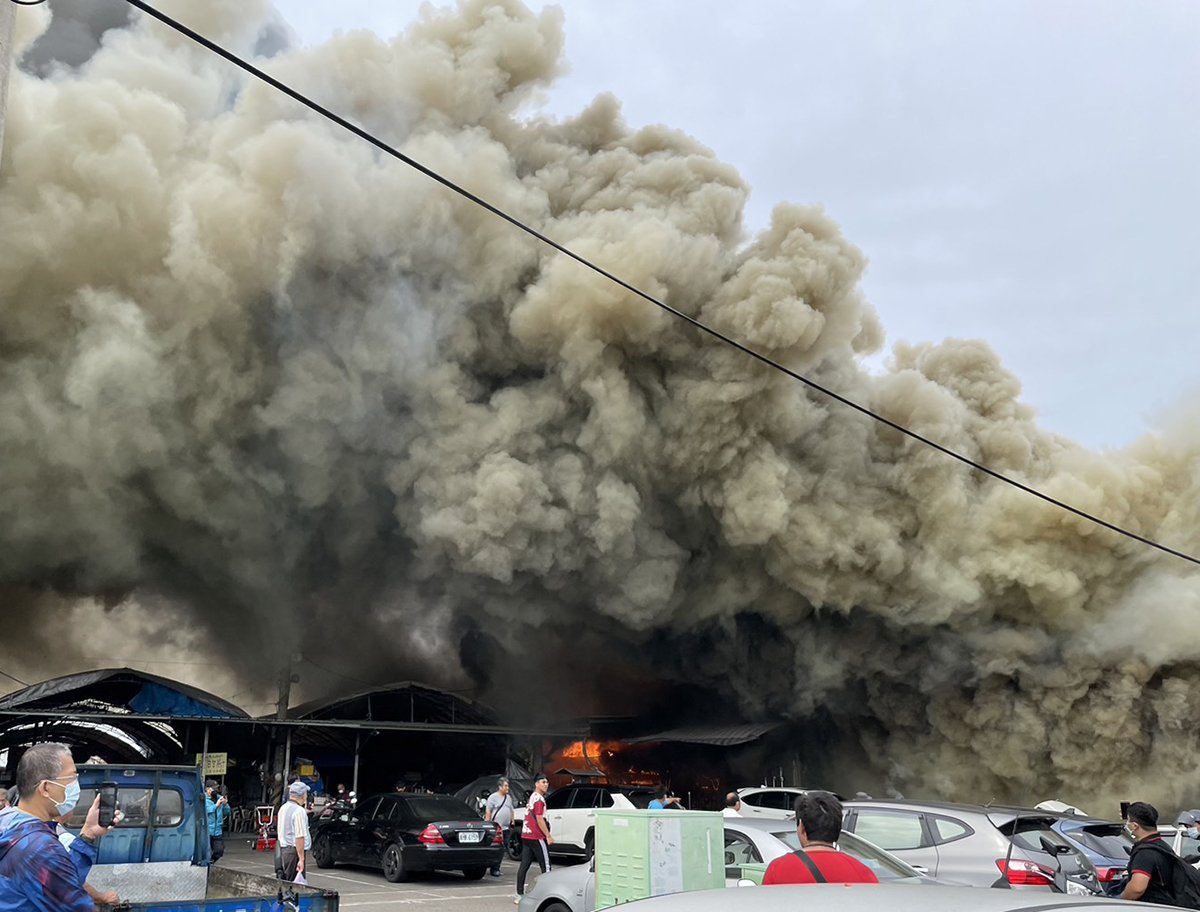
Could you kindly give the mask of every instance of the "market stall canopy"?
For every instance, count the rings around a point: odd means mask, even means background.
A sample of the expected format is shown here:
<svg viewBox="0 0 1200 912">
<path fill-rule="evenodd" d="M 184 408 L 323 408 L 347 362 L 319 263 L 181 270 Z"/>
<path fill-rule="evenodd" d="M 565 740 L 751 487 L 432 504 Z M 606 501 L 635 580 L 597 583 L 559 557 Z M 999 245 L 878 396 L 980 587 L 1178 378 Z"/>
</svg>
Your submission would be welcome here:
<svg viewBox="0 0 1200 912">
<path fill-rule="evenodd" d="M 715 726 L 685 727 L 672 729 L 649 735 L 623 739 L 625 744 L 637 744 L 661 742 L 678 742 L 718 746 L 733 746 L 752 742 L 778 727 L 781 723 L 773 722 Z"/>
</svg>

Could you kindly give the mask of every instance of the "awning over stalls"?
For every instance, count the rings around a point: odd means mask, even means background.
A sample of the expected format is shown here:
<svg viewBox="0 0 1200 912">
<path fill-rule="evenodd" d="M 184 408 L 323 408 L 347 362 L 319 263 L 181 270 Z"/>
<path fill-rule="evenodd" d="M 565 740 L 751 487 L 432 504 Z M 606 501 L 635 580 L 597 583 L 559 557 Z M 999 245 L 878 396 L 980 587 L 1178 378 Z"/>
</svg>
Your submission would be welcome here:
<svg viewBox="0 0 1200 912">
<path fill-rule="evenodd" d="M 0 711 L 75 710 L 82 712 L 127 712 L 137 714 L 193 718 L 232 719 L 250 719 L 245 711 L 215 695 L 186 684 L 128 668 L 118 668 L 85 672 L 51 679 L 30 686 L 0 698 Z"/>
<path fill-rule="evenodd" d="M 113 760 L 174 762 L 186 752 L 185 731 L 189 725 L 199 726 L 222 721 L 250 722 L 250 716 L 232 703 L 189 685 L 125 667 L 84 672 L 52 679 L 34 684 L 0 698 L 0 749 L 18 748 L 39 741 L 58 740 L 82 751 L 97 752 Z"/>
<path fill-rule="evenodd" d="M 289 716 L 295 720 L 350 720 L 471 726 L 493 726 L 497 724 L 496 715 L 491 708 L 454 693 L 440 690 L 417 682 L 405 681 L 381 686 L 340 697 L 309 702 L 290 709 Z"/>
<path fill-rule="evenodd" d="M 733 746 L 753 742 L 781 725 L 777 722 L 769 722 L 714 726 L 685 727 L 672 729 L 653 734 L 623 739 L 625 744 L 637 744 L 663 742 L 678 742 L 718 746 Z"/>
</svg>

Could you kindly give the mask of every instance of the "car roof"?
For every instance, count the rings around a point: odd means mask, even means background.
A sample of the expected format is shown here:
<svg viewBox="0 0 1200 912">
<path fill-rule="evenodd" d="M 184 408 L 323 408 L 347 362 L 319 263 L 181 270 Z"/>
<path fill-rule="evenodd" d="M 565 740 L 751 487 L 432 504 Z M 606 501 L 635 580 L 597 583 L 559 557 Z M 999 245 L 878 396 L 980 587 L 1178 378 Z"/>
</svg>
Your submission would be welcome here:
<svg viewBox="0 0 1200 912">
<path fill-rule="evenodd" d="M 962 803 L 931 801 L 914 801 L 899 799 L 856 799 L 844 803 L 843 807 L 847 810 L 866 807 L 942 812 L 950 814 L 976 814 L 986 816 L 999 815 L 1007 817 L 1017 816 L 1035 818 L 1055 819 L 1064 816 L 1056 812 L 1005 805 L 975 805 Z"/>
<path fill-rule="evenodd" d="M 882 907 L 890 912 L 1045 912 L 1057 909 L 1145 909 L 1144 905 L 1101 896 L 1092 897 L 945 885 L 927 888 L 905 884 L 808 884 L 796 886 L 777 885 L 768 888 L 718 889 L 679 893 L 637 901 L 636 908 L 648 912 L 794 912 L 798 909 L 819 909 L 823 912 L 878 912 Z"/>
</svg>

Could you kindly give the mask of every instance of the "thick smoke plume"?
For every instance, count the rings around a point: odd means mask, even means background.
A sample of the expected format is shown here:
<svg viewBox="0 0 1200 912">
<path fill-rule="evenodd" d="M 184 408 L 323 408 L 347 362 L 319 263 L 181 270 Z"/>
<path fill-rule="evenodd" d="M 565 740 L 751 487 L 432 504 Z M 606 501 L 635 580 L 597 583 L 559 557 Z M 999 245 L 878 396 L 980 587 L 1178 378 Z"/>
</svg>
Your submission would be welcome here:
<svg viewBox="0 0 1200 912">
<path fill-rule="evenodd" d="M 342 677 L 305 679 L 313 694 L 406 677 L 479 684 L 513 716 L 633 709 L 629 695 L 685 681 L 749 718 L 828 718 L 889 786 L 951 797 L 1141 796 L 1181 801 L 1197 770 L 1200 703 L 1191 698 L 1200 657 L 1200 588 L 1188 567 L 965 469 L 697 333 L 313 116 L 157 24 L 137 18 L 66 67 L 40 63 L 14 75 L 0 188 L 0 581 L 10 621 L 5 666 L 39 678 L 98 648 L 93 629 L 135 611 L 150 641 L 129 648 L 221 657 L 241 682 L 269 690 L 280 658 L 299 648 Z M 351 32 L 318 49 L 278 53 L 269 69 L 419 159 L 656 296 L 919 432 L 1080 507 L 1187 551 L 1199 550 L 1197 439 L 1170 434 L 1103 457 L 1039 430 L 1015 379 L 981 341 L 899 346 L 882 376 L 863 367 L 884 336 L 858 285 L 866 261 L 822 211 L 781 204 L 766 231 L 748 237 L 741 220 L 748 187 L 697 141 L 662 126 L 631 131 L 608 95 L 567 121 L 530 115 L 564 63 L 559 13 L 532 14 L 513 0 L 468 0 L 451 12 L 429 12 L 397 40 Z M 243 54 L 281 49 L 274 12 L 261 0 L 169 1 L 164 8 Z M 568 683 L 546 704 L 519 707 L 508 683 L 539 669 Z"/>
</svg>

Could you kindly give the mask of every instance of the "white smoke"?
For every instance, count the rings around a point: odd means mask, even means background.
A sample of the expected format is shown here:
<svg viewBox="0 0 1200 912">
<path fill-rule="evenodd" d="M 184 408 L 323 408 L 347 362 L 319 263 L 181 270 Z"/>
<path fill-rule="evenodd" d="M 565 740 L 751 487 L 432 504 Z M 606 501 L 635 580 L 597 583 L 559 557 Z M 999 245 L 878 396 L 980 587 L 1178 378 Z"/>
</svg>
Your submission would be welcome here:
<svg viewBox="0 0 1200 912">
<path fill-rule="evenodd" d="M 1084 798 L 1122 792 L 1177 799 L 1197 748 L 1195 576 L 1186 566 L 977 474 L 709 339 L 313 116 L 156 23 L 141 19 L 107 34 L 77 70 L 15 74 L 0 183 L 0 465 L 0 574 L 12 615 L 28 620 L 50 592 L 179 606 L 186 623 L 158 621 L 169 648 L 190 651 L 220 640 L 239 679 L 268 682 L 275 672 L 263 653 L 323 650 L 353 676 L 490 681 L 520 665 L 571 682 L 545 713 L 664 682 L 694 682 L 749 715 L 802 718 L 825 713 L 872 758 L 889 785 L 944 795 Z M 766 231 L 747 238 L 741 220 L 749 188 L 697 141 L 663 127 L 629 130 L 611 96 L 562 122 L 534 117 L 534 105 L 563 67 L 559 13 L 532 14 L 513 0 L 469 0 L 450 12 L 430 11 L 395 41 L 360 32 L 270 60 L 270 71 L 633 284 L 916 431 L 1117 524 L 1197 551 L 1196 438 L 1158 437 L 1104 458 L 1039 429 L 1016 380 L 982 341 L 898 346 L 880 377 L 862 363 L 882 347 L 883 329 L 858 288 L 866 261 L 823 211 L 781 204 Z M 164 8 L 241 53 L 278 51 L 278 22 L 264 1 L 164 2 Z"/>
</svg>

